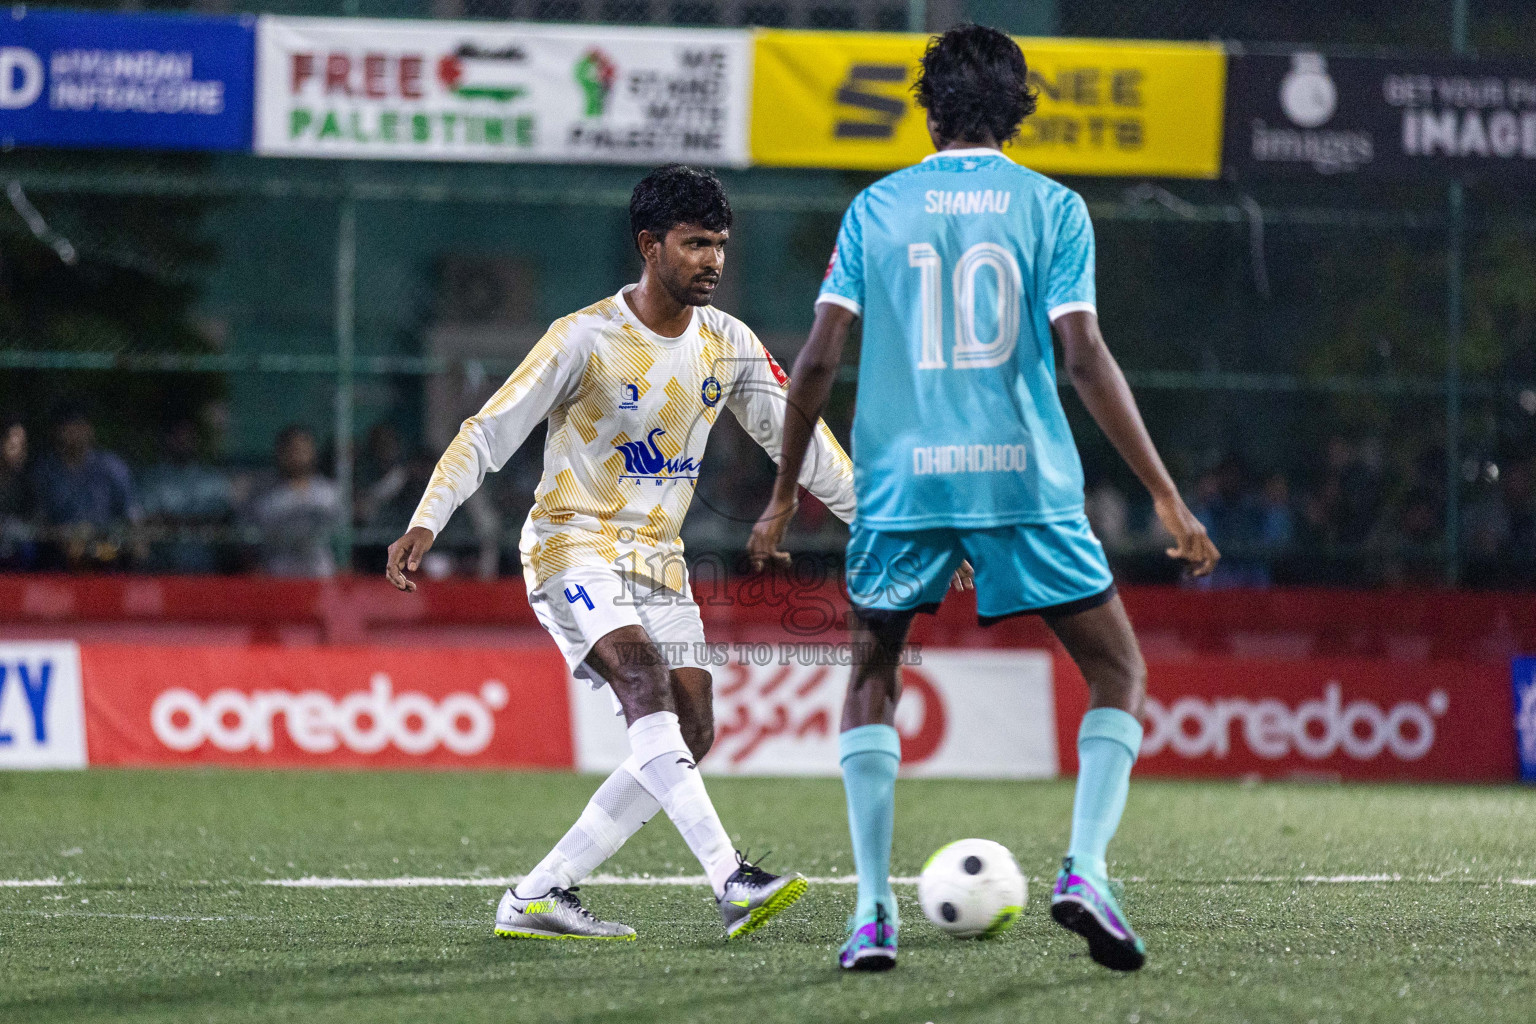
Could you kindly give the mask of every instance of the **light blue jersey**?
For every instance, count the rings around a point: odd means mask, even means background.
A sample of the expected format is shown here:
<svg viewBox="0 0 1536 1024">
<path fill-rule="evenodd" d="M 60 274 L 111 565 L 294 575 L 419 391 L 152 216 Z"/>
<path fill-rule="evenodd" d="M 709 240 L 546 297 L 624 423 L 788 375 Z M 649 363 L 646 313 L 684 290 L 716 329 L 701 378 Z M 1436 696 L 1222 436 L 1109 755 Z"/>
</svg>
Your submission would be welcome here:
<svg viewBox="0 0 1536 1024">
<path fill-rule="evenodd" d="M 1078 194 L 990 149 L 949 150 L 883 178 L 858 195 L 846 213 L 818 301 L 843 305 L 864 319 L 853 443 L 858 525 L 879 531 L 991 527 L 1058 522 L 1083 515 L 1082 466 L 1058 395 L 1050 321 L 1069 312 L 1095 309 L 1094 240 L 1086 206 Z"/>
</svg>

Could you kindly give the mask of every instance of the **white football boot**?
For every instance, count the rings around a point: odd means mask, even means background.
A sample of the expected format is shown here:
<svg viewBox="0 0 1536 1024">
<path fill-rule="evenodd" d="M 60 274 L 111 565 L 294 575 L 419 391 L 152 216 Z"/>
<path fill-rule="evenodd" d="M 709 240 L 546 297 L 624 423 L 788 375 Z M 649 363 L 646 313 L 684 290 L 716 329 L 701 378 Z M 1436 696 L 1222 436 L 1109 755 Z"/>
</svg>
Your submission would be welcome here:
<svg viewBox="0 0 1536 1024">
<path fill-rule="evenodd" d="M 501 898 L 496 914 L 495 933 L 498 937 L 513 939 L 575 940 L 602 940 L 633 941 L 637 937 L 635 931 L 622 923 L 602 921 L 583 907 L 575 894 L 577 887 L 567 888 L 554 887 L 542 895 L 531 899 L 517 898 L 511 888 Z"/>
</svg>

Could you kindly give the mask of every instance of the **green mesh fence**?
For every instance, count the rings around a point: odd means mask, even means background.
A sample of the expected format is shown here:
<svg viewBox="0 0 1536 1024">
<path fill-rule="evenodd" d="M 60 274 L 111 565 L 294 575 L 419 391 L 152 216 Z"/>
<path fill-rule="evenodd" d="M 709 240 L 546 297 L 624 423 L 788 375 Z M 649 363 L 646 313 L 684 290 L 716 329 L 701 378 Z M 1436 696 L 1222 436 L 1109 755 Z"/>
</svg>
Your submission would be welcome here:
<svg viewBox="0 0 1536 1024">
<path fill-rule="evenodd" d="M 168 437 L 181 422 L 196 424 L 198 457 L 248 490 L 270 471 L 274 437 L 289 424 L 311 429 L 354 511 L 337 544 L 359 570 L 371 570 L 406 519 L 424 474 L 460 419 L 507 373 L 552 319 L 612 292 L 638 274 L 624 206 L 639 169 L 264 160 L 252 157 L 39 152 L 6 154 L 0 201 L 0 387 L 5 414 L 28 428 L 34 453 L 46 452 L 61 400 L 87 408 L 100 440 L 143 476 L 166 461 Z M 1213 521 L 1228 553 L 1228 582 L 1378 585 L 1452 580 L 1474 586 L 1528 586 L 1536 568 L 1536 222 L 1520 189 L 1469 185 L 1458 233 L 1444 186 L 1318 186 L 1077 179 L 1098 229 L 1101 318 L 1159 444 L 1192 503 Z M 871 175 L 761 169 L 723 174 L 738 216 L 720 305 L 746 319 L 786 365 L 800 347 L 841 211 Z M 1448 49 L 1454 15 L 1452 4 L 1061 3 L 1005 5 L 1026 29 L 1088 35 Z M 898 28 L 914 13 L 909 4 L 673 3 L 608 0 L 366 0 L 358 5 L 272 4 L 280 13 Z M 1066 399 L 1087 467 L 1091 516 L 1128 579 L 1171 579 L 1145 497 L 1068 390 Z M 768 490 L 772 464 L 725 419 L 712 444 L 687 538 L 694 550 L 737 552 Z M 537 436 L 441 540 L 462 572 L 516 571 L 516 538 L 540 464 Z M 1469 45 L 1484 53 L 1517 52 L 1534 16 L 1524 3 L 1472 3 L 1465 18 Z M 216 553 L 203 567 L 229 570 L 250 564 L 234 507 L 197 528 Z M 184 523 L 166 519 L 122 564 L 163 570 Z M 797 544 L 836 552 L 842 527 L 810 509 L 799 522 Z M 992 12 L 988 5 L 930 2 L 922 12 L 931 27 Z M 856 396 L 845 380 L 828 417 L 844 438 Z"/>
</svg>

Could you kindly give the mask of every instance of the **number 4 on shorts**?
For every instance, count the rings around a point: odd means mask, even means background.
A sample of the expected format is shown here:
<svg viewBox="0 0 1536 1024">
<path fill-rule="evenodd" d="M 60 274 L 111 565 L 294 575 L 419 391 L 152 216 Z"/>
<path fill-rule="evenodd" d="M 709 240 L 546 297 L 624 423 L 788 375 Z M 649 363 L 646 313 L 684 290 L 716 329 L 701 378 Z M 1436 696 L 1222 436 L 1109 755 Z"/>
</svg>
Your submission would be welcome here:
<svg viewBox="0 0 1536 1024">
<path fill-rule="evenodd" d="M 564 594 L 568 601 L 568 603 L 575 604 L 578 600 L 584 603 L 588 610 L 593 610 L 594 606 L 592 601 L 582 585 L 576 585 L 574 594 L 570 588 L 564 589 Z"/>
</svg>

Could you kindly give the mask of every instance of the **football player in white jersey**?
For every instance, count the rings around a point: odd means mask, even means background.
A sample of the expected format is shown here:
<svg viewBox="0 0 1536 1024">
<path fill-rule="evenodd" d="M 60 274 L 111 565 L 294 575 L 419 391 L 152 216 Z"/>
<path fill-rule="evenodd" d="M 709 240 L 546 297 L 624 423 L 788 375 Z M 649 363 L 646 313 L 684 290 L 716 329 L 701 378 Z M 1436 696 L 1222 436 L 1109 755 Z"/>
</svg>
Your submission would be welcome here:
<svg viewBox="0 0 1536 1024">
<path fill-rule="evenodd" d="M 386 575 L 401 591 L 416 589 L 405 573 L 415 571 L 452 512 L 516 451 L 539 420 L 549 420 L 543 474 L 520 542 L 530 603 L 578 678 L 610 687 L 628 723 L 631 757 L 603 782 L 574 826 L 533 870 L 503 896 L 496 915 L 495 934 L 511 938 L 634 939 L 631 927 L 601 920 L 582 908 L 573 888 L 662 808 L 704 866 L 729 938 L 751 933 L 800 898 L 808 884 L 800 874 L 772 876 L 734 851 L 695 766 L 713 743 L 711 684 L 699 611 L 691 595 L 679 532 L 694 490 L 710 427 L 722 406 L 778 461 L 785 413 L 784 374 L 750 328 L 709 304 L 722 274 L 732 215 L 722 184 L 710 173 L 675 165 L 657 169 L 635 187 L 630 206 L 632 236 L 645 262 L 640 282 L 554 323 L 500 390 L 464 425 L 442 457 L 406 534 L 390 546 Z M 818 425 L 800 482 L 847 523 L 855 511 L 851 463 L 823 423 Z"/>
</svg>

